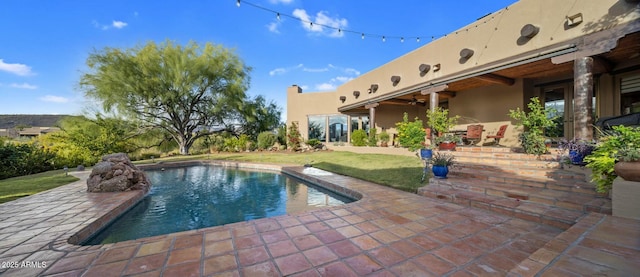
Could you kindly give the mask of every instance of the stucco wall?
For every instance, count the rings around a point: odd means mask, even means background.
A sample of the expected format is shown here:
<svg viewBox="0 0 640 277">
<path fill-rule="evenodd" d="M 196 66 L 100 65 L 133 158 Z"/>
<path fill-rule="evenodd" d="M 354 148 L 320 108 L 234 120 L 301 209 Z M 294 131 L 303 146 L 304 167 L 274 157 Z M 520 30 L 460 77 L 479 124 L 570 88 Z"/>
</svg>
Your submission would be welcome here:
<svg viewBox="0 0 640 277">
<path fill-rule="evenodd" d="M 521 0 L 508 7 L 485 17 L 441 38 L 427 44 L 338 87 L 337 94 L 346 96 L 346 102 L 339 105 L 346 106 L 367 101 L 388 94 L 410 90 L 431 83 L 435 83 L 466 72 L 472 72 L 483 66 L 491 66 L 504 64 L 524 54 L 528 57 L 563 46 L 568 46 L 575 38 L 626 23 L 640 18 L 636 7 L 638 3 L 629 3 L 623 0 L 581 0 L 569 1 L 547 0 Z M 535 37 L 525 40 L 520 37 L 520 31 L 525 24 L 532 24 L 541 28 Z M 423 63 L 431 65 L 440 64 L 442 68 L 438 71 L 432 70 L 422 76 L 417 68 Z M 566 17 L 582 13 L 582 23 L 573 27 L 565 25 Z M 474 55 L 467 60 L 461 60 L 459 53 L 463 48 L 474 49 Z M 365 93 L 372 84 L 378 84 L 379 88 L 377 92 L 371 94 Z M 394 75 L 400 76 L 401 80 L 395 87 L 389 79 Z M 356 90 L 361 91 L 361 97 L 356 99 L 350 94 Z M 544 49 L 551 46 L 553 49 Z"/>
<path fill-rule="evenodd" d="M 292 121 L 297 121 L 299 125 L 299 129 L 302 136 L 305 140 L 308 136 L 308 128 L 307 115 L 327 115 L 338 114 L 337 108 L 339 99 L 335 92 L 328 92 L 302 93 L 302 89 L 295 84 L 287 89 L 287 126 L 290 126 Z"/>
<path fill-rule="evenodd" d="M 487 134 L 495 134 L 501 125 L 508 124 L 509 126 L 506 131 L 505 138 L 500 141 L 500 145 L 511 146 L 518 146 L 517 136 L 522 130 L 516 128 L 508 115 L 509 111 L 518 108 L 523 109 L 523 83 L 520 78 L 514 85 L 508 86 L 496 85 L 458 92 L 455 97 L 449 99 L 449 105 L 450 115 L 461 115 L 460 123 L 455 129 L 465 129 L 468 124 L 483 124 L 485 132 L 483 132 L 483 142 L 492 142 L 494 139 L 485 139 Z"/>
</svg>

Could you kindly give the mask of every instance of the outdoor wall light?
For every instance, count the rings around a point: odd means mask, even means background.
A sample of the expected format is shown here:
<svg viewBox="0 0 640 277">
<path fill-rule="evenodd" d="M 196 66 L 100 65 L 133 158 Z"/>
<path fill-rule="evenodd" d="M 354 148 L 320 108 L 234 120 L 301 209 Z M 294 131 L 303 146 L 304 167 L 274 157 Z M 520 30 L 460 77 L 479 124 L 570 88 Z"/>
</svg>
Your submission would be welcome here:
<svg viewBox="0 0 640 277">
<path fill-rule="evenodd" d="M 339 98 L 342 103 L 344 103 L 346 100 L 346 96 L 340 96 Z"/>
<path fill-rule="evenodd" d="M 392 77 L 391 75 L 391 82 L 392 82 L 394 86 L 398 84 L 400 82 L 401 78 L 401 77 L 397 75 L 393 75 Z"/>
<path fill-rule="evenodd" d="M 473 50 L 466 48 L 463 49 L 459 52 L 461 58 L 466 59 L 471 58 L 469 57 L 473 56 L 474 52 Z"/>
<path fill-rule="evenodd" d="M 535 26 L 531 24 L 527 24 L 523 26 L 520 32 L 522 37 L 531 38 L 532 38 L 537 35 L 539 31 L 539 27 Z"/>
<path fill-rule="evenodd" d="M 433 66 L 433 71 L 436 72 L 440 70 L 441 68 L 441 64 L 436 64 L 434 65 Z"/>
<path fill-rule="evenodd" d="M 378 87 L 378 84 L 372 84 L 369 89 L 370 94 L 371 93 L 375 93 L 378 89 L 379 85 Z"/>
<path fill-rule="evenodd" d="M 424 74 L 428 72 L 431 68 L 432 67 L 428 64 L 420 64 L 419 66 L 419 70 L 421 74 Z"/>
<path fill-rule="evenodd" d="M 571 16 L 567 16 L 566 18 L 566 22 L 565 22 L 568 27 L 572 27 L 577 25 L 581 23 L 583 20 L 582 12 Z"/>
<path fill-rule="evenodd" d="M 353 91 L 353 94 L 356 99 L 359 97 L 360 93 L 360 91 Z"/>
</svg>

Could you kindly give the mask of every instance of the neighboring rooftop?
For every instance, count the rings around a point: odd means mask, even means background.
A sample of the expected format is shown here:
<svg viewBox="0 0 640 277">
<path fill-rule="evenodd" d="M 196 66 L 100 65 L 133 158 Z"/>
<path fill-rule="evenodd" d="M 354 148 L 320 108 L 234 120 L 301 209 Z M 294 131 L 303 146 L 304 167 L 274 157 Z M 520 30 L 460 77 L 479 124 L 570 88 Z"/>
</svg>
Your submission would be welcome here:
<svg viewBox="0 0 640 277">
<path fill-rule="evenodd" d="M 0 129 L 5 129 L 14 128 L 17 126 L 44 127 L 50 127 L 57 126 L 58 121 L 65 117 L 70 115 L 47 115 L 25 114 L 15 114 L 11 115 L 0 115 Z"/>
</svg>

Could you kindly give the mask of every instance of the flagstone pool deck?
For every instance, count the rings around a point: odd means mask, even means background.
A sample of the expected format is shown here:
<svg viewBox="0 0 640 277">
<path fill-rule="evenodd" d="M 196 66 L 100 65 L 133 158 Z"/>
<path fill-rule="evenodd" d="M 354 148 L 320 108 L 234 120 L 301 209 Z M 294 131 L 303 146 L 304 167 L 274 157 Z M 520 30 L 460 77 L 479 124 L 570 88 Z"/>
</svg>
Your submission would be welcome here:
<svg viewBox="0 0 640 277">
<path fill-rule="evenodd" d="M 321 185 L 360 197 L 358 201 L 345 205 L 306 212 L 97 246 L 82 246 L 74 244 L 84 239 L 143 197 L 141 192 L 105 193 L 87 193 L 85 182 L 89 172 L 74 172 L 81 180 L 64 186 L 0 205 L 0 275 L 7 276 L 342 276 L 568 276 L 592 275 L 631 276 L 640 273 L 640 221 L 625 219 L 595 213 L 588 214 L 569 229 L 565 230 L 434 199 L 319 170 L 300 167 L 284 167 L 282 171 Z M 249 167 L 280 170 L 281 167 L 251 164 Z"/>
</svg>

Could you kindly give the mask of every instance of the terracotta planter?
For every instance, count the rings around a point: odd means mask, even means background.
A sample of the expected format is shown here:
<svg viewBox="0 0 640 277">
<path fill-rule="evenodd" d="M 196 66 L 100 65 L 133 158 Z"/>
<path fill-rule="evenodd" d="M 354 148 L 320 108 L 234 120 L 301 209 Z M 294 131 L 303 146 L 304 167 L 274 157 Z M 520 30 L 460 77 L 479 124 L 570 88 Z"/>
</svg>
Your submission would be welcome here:
<svg viewBox="0 0 640 277">
<path fill-rule="evenodd" d="M 456 147 L 456 143 L 454 142 L 443 142 L 439 144 L 439 150 L 444 151 L 454 151 Z"/>
<path fill-rule="evenodd" d="M 629 181 L 640 182 L 640 161 L 636 161 L 632 162 L 619 162 L 615 164 L 614 168 L 615 174 L 627 181 Z"/>
</svg>

